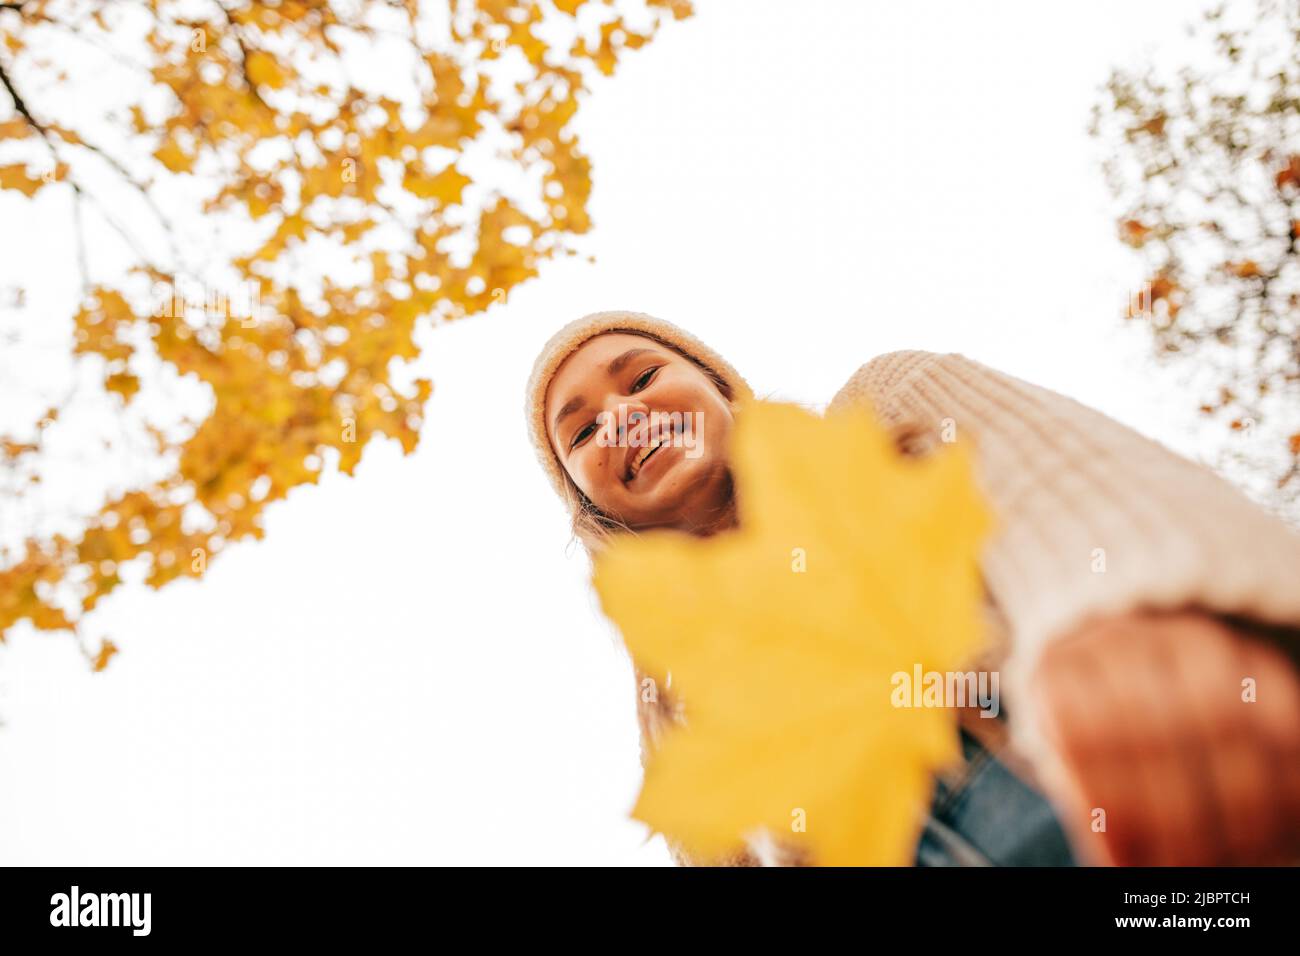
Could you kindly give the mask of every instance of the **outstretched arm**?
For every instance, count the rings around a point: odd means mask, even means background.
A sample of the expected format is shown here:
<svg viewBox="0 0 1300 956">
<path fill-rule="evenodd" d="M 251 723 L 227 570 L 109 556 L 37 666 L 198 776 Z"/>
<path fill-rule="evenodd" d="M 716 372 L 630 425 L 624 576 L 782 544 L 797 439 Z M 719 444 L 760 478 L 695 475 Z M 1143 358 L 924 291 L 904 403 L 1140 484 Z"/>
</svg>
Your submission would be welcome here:
<svg viewBox="0 0 1300 956">
<path fill-rule="evenodd" d="M 883 422 L 933 448 L 954 435 L 974 439 L 980 484 L 995 509 L 997 524 L 981 557 L 985 581 L 1007 623 L 1011 642 L 1001 680 L 1014 743 L 1048 778 L 1069 830 L 1089 833 L 1097 809 L 1109 816 L 1100 860 L 1112 862 L 1186 862 L 1177 844 L 1207 852 L 1212 862 L 1259 861 L 1268 830 L 1280 838 L 1300 831 L 1300 785 L 1286 768 L 1300 766 L 1300 679 L 1286 652 L 1300 647 L 1300 537 L 1215 474 L 1089 407 L 956 354 L 911 351 L 886 354 L 861 367 L 827 409 L 868 402 Z M 1272 628 L 1262 641 L 1245 632 Z"/>
</svg>

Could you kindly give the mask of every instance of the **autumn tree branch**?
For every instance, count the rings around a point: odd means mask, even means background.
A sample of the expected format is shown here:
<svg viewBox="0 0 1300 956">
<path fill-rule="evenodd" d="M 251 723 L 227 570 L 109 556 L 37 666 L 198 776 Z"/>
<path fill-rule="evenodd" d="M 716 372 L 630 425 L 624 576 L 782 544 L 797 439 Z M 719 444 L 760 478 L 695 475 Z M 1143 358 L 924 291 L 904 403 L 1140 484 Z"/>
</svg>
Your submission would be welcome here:
<svg viewBox="0 0 1300 956">
<path fill-rule="evenodd" d="M 84 199 L 95 204 L 110 227 L 120 234 L 140 260 L 148 264 L 156 272 L 166 271 L 157 268 L 140 248 L 128 231 L 113 217 L 99 200 L 85 191 L 74 175 L 69 171 L 66 180 L 74 193 L 76 205 L 74 212 L 78 246 L 78 261 L 81 272 L 81 283 L 83 291 L 88 290 L 89 284 L 80 206 Z M 2 61 L 0 61 L 0 83 L 9 95 L 17 112 L 40 136 L 49 150 L 56 169 L 61 162 L 59 152 L 49 129 L 36 119 L 12 80 Z M 82 143 L 89 149 L 108 159 L 108 155 L 90 145 Z M 115 161 L 109 161 L 125 174 L 125 170 Z M 137 186 L 143 194 L 143 187 Z"/>
<path fill-rule="evenodd" d="M 35 120 L 18 91 L 16 89 L 3 65 L 0 61 L 0 82 L 13 101 L 16 111 L 49 142 L 48 135 L 42 125 Z M 7 5 L 12 9 L 17 5 Z"/>
<path fill-rule="evenodd" d="M 271 111 L 270 107 L 262 98 L 248 72 L 249 51 L 246 45 L 239 25 L 235 23 L 229 11 L 223 3 L 217 1 L 216 6 L 223 16 L 240 51 L 241 56 L 240 67 L 241 74 L 249 91 L 253 97 L 264 109 Z"/>
</svg>

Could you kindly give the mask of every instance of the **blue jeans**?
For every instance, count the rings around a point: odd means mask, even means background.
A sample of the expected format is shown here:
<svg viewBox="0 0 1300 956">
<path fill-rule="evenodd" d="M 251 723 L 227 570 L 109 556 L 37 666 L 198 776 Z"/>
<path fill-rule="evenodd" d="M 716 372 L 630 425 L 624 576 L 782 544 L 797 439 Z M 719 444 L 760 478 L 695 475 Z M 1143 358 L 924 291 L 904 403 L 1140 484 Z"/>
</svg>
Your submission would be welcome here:
<svg viewBox="0 0 1300 956">
<path fill-rule="evenodd" d="M 961 740 L 965 764 L 961 778 L 956 784 L 938 779 L 929 815 L 917 847 L 915 862 L 917 866 L 1073 866 L 1077 863 L 1053 809 L 1043 795 L 1016 776 L 973 736 L 961 729 Z"/>
</svg>

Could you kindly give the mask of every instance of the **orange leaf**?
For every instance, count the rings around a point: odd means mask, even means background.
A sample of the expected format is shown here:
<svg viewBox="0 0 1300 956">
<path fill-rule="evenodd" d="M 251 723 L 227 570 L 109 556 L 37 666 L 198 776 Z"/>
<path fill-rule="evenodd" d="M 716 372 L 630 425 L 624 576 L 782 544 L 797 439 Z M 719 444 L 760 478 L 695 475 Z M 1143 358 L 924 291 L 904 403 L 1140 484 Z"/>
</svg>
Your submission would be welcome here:
<svg viewBox="0 0 1300 956">
<path fill-rule="evenodd" d="M 14 189 L 29 197 L 33 197 L 46 183 L 45 179 L 29 177 L 25 164 L 14 164 L 0 167 L 0 189 Z"/>
<path fill-rule="evenodd" d="M 1138 221 L 1130 219 L 1124 221 L 1121 225 L 1121 234 L 1123 241 L 1130 245 L 1137 247 L 1143 244 L 1151 229 Z"/>
<path fill-rule="evenodd" d="M 117 654 L 119 650 L 115 643 L 109 639 L 105 638 L 101 643 L 99 650 L 93 660 L 92 665 L 94 672 L 102 672 L 108 665 L 113 656 Z"/>
</svg>

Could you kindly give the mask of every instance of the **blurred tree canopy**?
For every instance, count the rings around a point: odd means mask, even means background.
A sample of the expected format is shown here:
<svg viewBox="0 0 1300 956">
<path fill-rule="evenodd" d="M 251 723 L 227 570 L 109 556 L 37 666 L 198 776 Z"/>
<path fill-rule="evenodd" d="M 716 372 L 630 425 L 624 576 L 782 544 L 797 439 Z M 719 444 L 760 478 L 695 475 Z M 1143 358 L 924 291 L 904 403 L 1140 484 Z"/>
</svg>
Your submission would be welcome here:
<svg viewBox="0 0 1300 956">
<path fill-rule="evenodd" d="M 149 479 L 110 496 L 56 531 L 30 527 L 15 541 L 16 504 L 44 482 L 43 453 L 67 418 L 65 405 L 53 401 L 25 428 L 0 435 L 0 473 L 7 525 L 0 555 L 0 635 L 22 620 L 41 630 L 70 630 L 133 569 L 155 589 L 180 576 L 198 577 L 228 542 L 263 535 L 263 509 L 298 485 L 317 481 L 331 449 L 349 475 L 372 436 L 388 436 L 409 453 L 416 446 L 431 382 L 402 372 L 419 353 L 418 329 L 484 311 L 555 256 L 578 254 L 570 239 L 589 230 L 590 163 L 570 127 L 583 92 L 598 75 L 612 75 L 621 56 L 650 42 L 664 21 L 692 14 L 687 0 L 456 0 L 420 3 L 415 0 L 26 0 L 0 3 L 0 189 L 37 203 L 62 190 L 63 200 L 40 208 L 68 213 L 73 240 L 58 267 L 81 292 L 65 341 L 69 360 L 93 371 L 98 401 L 123 420 L 133 410 L 156 467 Z M 204 412 L 169 417 L 172 388 L 198 387 Z M 69 102 L 108 92 L 111 108 L 80 118 Z M 101 668 L 114 650 L 108 641 L 87 655 Z M 113 243 L 86 243 L 91 229 L 112 230 Z M 22 284 L 10 291 L 10 306 L 24 308 Z M 21 350 L 16 332 L 2 347 Z"/>
<path fill-rule="evenodd" d="M 1172 72 L 1152 65 L 1114 70 L 1093 113 L 1090 132 L 1108 147 L 1104 174 L 1120 206 L 1119 237 L 1141 254 L 1148 279 L 1141 291 L 1131 296 L 1127 318 L 1146 324 L 1158 353 L 1194 365 L 1203 386 L 1201 412 L 1223 430 L 1222 458 L 1244 466 L 1243 482 L 1261 498 L 1292 518 L 1300 495 L 1300 6 L 1296 0 L 1250 0 L 1212 9 L 1186 30 L 1196 61 Z"/>
</svg>

